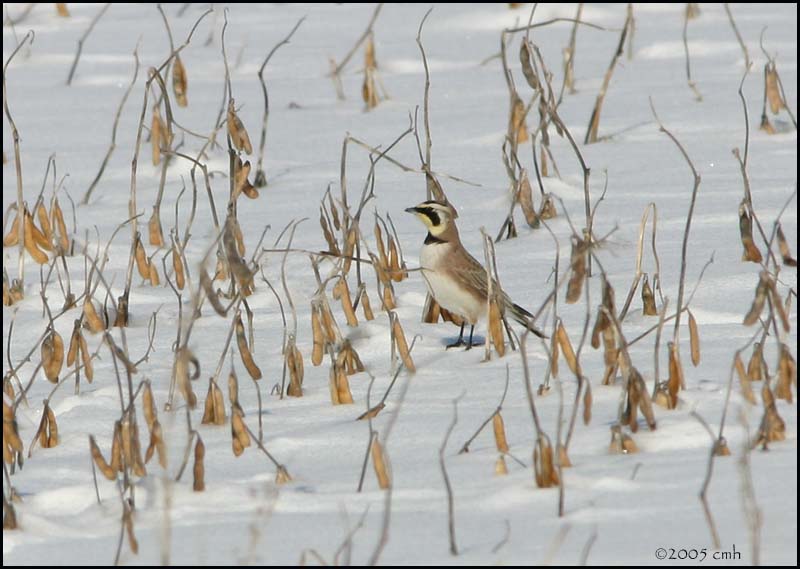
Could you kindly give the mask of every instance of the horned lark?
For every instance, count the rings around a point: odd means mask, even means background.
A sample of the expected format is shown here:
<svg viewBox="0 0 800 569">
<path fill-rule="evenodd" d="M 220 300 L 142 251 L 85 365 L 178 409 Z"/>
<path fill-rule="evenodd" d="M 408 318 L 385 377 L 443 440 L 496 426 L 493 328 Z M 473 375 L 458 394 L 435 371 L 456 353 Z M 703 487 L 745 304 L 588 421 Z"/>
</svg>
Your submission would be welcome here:
<svg viewBox="0 0 800 569">
<path fill-rule="evenodd" d="M 486 269 L 462 246 L 455 222 L 456 212 L 450 205 L 436 201 L 427 201 L 404 211 L 415 214 L 427 227 L 428 233 L 420 254 L 420 265 L 430 293 L 442 308 L 460 316 L 464 319 L 458 340 L 447 348 L 463 345 L 464 324 L 468 322 L 471 326 L 467 349 L 471 349 L 475 324 L 486 315 L 488 288 Z M 540 337 L 545 337 L 532 323 L 533 315 L 518 305 L 513 303 L 506 293 L 501 291 L 501 310 Z M 493 280 L 493 288 L 500 289 Z"/>
</svg>

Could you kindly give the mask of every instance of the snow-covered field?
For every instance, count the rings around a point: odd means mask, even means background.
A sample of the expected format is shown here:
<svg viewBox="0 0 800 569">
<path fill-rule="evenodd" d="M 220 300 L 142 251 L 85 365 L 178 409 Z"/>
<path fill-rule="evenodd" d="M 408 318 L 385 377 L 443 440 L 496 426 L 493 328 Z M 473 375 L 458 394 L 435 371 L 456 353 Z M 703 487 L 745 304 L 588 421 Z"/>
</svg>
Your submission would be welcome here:
<svg viewBox="0 0 800 569">
<path fill-rule="evenodd" d="M 590 168 L 593 203 L 609 185 L 593 224 L 598 238 L 617 228 L 598 252 L 621 307 L 634 274 L 640 216 L 651 201 L 658 207 L 657 247 L 670 315 L 676 308 L 683 237 L 693 184 L 688 164 L 652 118 L 650 97 L 664 126 L 682 143 L 702 178 L 691 227 L 686 273 L 687 297 L 713 255 L 690 306 L 699 326 L 703 360 L 692 367 L 686 314 L 681 323 L 680 345 L 686 384 L 674 411 L 656 407 L 657 430 L 640 421 L 634 454 L 610 454 L 611 427 L 618 419 L 622 381 L 603 387 L 603 353 L 586 345 L 580 362 L 594 395 L 591 423 L 577 422 L 568 451 L 573 467 L 563 470 L 564 516 L 558 517 L 559 488 L 538 488 L 533 475 L 534 429 L 518 350 L 485 362 L 483 349 L 445 351 L 458 332 L 453 325 L 420 323 L 426 288 L 419 271 L 395 286 L 398 315 L 413 349 L 416 374 L 401 373 L 384 409 L 372 422 L 382 441 L 396 417 L 386 447 L 393 482 L 389 499 L 369 464 L 362 492 L 356 492 L 370 429 L 355 418 L 367 408 L 368 373 L 350 376 L 354 405 L 331 405 L 328 361 L 312 367 L 311 299 L 317 287 L 308 253 L 287 255 L 285 279 L 297 310 L 297 345 L 305 360 L 304 397 L 279 398 L 271 389 L 282 381 L 284 328 L 277 299 L 259 276 L 248 303 L 253 312 L 254 356 L 265 377 L 253 383 L 241 363 L 235 341 L 218 377 L 227 405 L 230 362 L 235 361 L 245 422 L 257 434 L 260 389 L 264 446 L 286 467 L 293 480 L 276 486 L 276 468 L 254 444 L 237 458 L 231 450 L 231 426 L 200 425 L 207 388 L 226 342 L 232 316 L 218 317 L 206 302 L 188 343 L 199 360 L 198 407 L 189 414 L 205 445 L 205 492 L 192 490 L 192 462 L 176 482 L 187 443 L 186 408 L 180 393 L 166 412 L 180 308 L 156 254 L 161 286 L 146 285 L 134 270 L 126 348 L 134 362 L 146 354 L 150 316 L 157 311 L 154 349 L 132 380 L 150 379 L 168 450 L 168 468 L 149 461 L 146 476 L 134 478 L 133 528 L 138 542 L 138 556 L 123 542 L 119 563 L 229 564 L 368 563 L 378 547 L 387 508 L 391 512 L 381 564 L 660 564 L 657 550 L 698 550 L 696 563 L 716 563 L 713 552 L 740 552 L 739 565 L 754 561 L 753 539 L 745 506 L 747 428 L 754 437 L 763 414 L 760 383 L 755 385 L 757 405 L 747 404 L 735 379 L 724 432 L 732 455 L 715 459 L 708 499 L 722 545 L 716 551 L 698 495 L 705 477 L 712 440 L 693 412 L 718 430 L 734 354 L 759 328 L 744 326 L 761 267 L 743 261 L 737 210 L 745 192 L 733 148 L 744 149 L 745 125 L 738 89 L 746 64 L 722 4 L 705 5 L 687 27 L 692 76 L 703 99 L 698 103 L 686 82 L 682 4 L 636 5 L 632 58 L 620 57 L 603 106 L 599 135 L 618 134 L 597 144 L 581 145 L 593 106 L 625 21 L 626 5 L 585 5 L 581 19 L 606 28 L 579 27 L 575 60 L 575 94 L 565 95 L 559 111 Z M 338 198 L 342 142 L 347 133 L 382 149 L 400 135 L 423 98 L 424 68 L 415 39 L 426 5 L 384 5 L 373 28 L 380 78 L 391 97 L 367 113 L 361 98 L 363 47 L 342 73 L 346 101 L 338 100 L 328 72 L 330 56 L 340 61 L 366 27 L 374 8 L 367 5 L 230 5 L 226 38 L 233 96 L 257 153 L 263 106 L 258 70 L 267 52 L 306 16 L 290 43 L 278 49 L 265 70 L 271 104 L 265 163 L 269 184 L 255 202 L 241 197 L 237 213 L 250 257 L 266 225 L 265 247 L 271 249 L 288 222 L 307 217 L 294 234 L 293 249 L 317 251 L 327 248 L 317 219 L 327 185 Z M 65 86 L 75 47 L 102 4 L 70 4 L 71 18 L 60 18 L 51 4 L 42 4 L 3 34 L 4 62 L 30 28 L 36 40 L 16 54 L 5 75 L 8 103 L 19 132 L 25 201 L 35 203 L 50 154 L 55 156 L 60 201 L 72 232 L 70 197 L 78 203 L 95 176 L 108 146 L 116 109 L 133 73 L 136 42 L 142 67 L 119 124 L 116 150 L 89 204 L 77 206 L 76 255 L 67 259 L 72 290 L 81 295 L 86 287 L 82 243 L 93 256 L 128 216 L 131 169 L 147 71 L 170 55 L 167 35 L 156 5 L 112 5 L 88 37 L 71 87 Z M 15 490 L 18 529 L 3 531 L 3 564 L 109 564 L 115 559 L 123 514 L 119 484 L 98 476 L 95 494 L 88 435 L 108 458 L 121 398 L 111 353 L 99 335 L 86 334 L 90 352 L 99 349 L 93 380 L 74 395 L 72 376 L 49 399 L 58 424 L 59 445 L 27 454 L 53 386 L 38 369 L 39 352 L 17 371 L 22 384 L 32 383 L 16 414 L 26 462 L 4 484 L 4 496 Z M 436 5 L 421 34 L 429 62 L 432 170 L 469 180 L 473 186 L 439 176 L 457 211 L 462 240 L 482 260 L 481 226 L 495 236 L 509 209 L 511 193 L 500 153 L 508 121 L 508 92 L 498 57 L 502 29 L 527 23 L 529 7 Z M 797 185 L 797 138 L 785 111 L 771 119 L 782 132 L 772 135 L 759 130 L 766 58 L 758 42 L 775 57 L 790 110 L 797 110 L 797 4 L 734 4 L 731 8 L 754 65 L 742 88 L 750 114 L 749 177 L 755 210 L 767 233 Z M 777 411 L 786 423 L 786 439 L 748 453 L 755 500 L 763 524 L 756 540 L 761 563 L 797 565 L 797 404 L 777 400 Z M 177 124 L 206 137 L 215 126 L 226 79 L 220 43 L 224 6 L 216 4 L 181 54 L 188 77 L 188 108 L 172 104 Z M 518 237 L 495 245 L 502 287 L 520 304 L 535 311 L 553 288 L 554 242 L 545 229 L 530 230 L 517 209 Z M 425 177 L 383 160 L 376 165 L 374 193 L 360 222 L 364 238 L 374 252 L 373 211 L 392 218 L 409 268 L 416 267 L 425 229 L 403 210 L 425 199 Z M 375 379 L 370 400 L 375 404 L 393 378 L 389 317 L 381 310 L 372 269 L 363 267 L 375 319 L 350 328 L 327 287 L 337 323 Z M 45 329 L 39 266 L 26 258 L 24 300 L 3 310 L 3 376 L 35 346 Z M 570 144 L 550 127 L 551 146 L 561 177 L 545 177 L 545 189 L 561 199 L 579 231 L 584 224 L 583 176 Z M 199 170 L 196 213 L 186 251 L 190 278 L 182 295 L 185 320 L 198 287 L 198 263 L 217 237 Z M 192 209 L 191 163 L 176 157 L 167 169 L 161 217 L 166 235 L 175 225 L 175 204 L 184 185 L 176 223 L 182 237 Z M 562 392 L 565 433 L 577 385 L 563 358 L 549 394 L 534 397 L 543 430 L 555 445 Z M 790 333 L 770 328 L 764 354 L 771 374 L 776 375 L 780 340 L 796 355 L 796 268 L 782 267 L 777 292 L 790 299 Z M 137 175 L 137 209 L 148 255 L 155 252 L 145 234 L 163 169 L 151 163 L 151 143 L 143 141 Z M 459 448 L 494 411 L 502 394 L 508 366 L 511 379 L 503 411 L 510 449 L 507 477 L 494 474 L 497 452 L 490 424 L 462 455 Z M 563 55 L 573 24 L 560 22 L 534 30 L 531 36 L 560 88 Z M 117 297 L 124 286 L 132 233 L 126 225 L 112 242 L 104 275 Z M 217 147 L 206 156 L 216 208 L 223 215 L 229 191 L 227 152 Z M 348 202 L 356 204 L 369 170 L 369 152 L 351 143 L 347 155 Z M 454 496 L 454 527 L 459 556 L 451 556 L 448 538 L 448 501 L 438 457 L 458 396 L 458 420 L 443 453 Z M 164 6 L 177 48 L 206 5 Z M 4 119 L 3 210 L 17 201 L 11 128 Z M 583 327 L 586 303 L 565 304 L 561 288 L 557 309 L 576 347 Z M 630 356 L 652 390 L 654 333 L 631 346 Z M 658 321 L 644 314 L 638 291 L 621 328 L 630 340 Z M 544 380 L 548 364 L 545 344 L 530 340 L 527 347 L 534 391 Z M 549 225 L 561 243 L 560 279 L 569 265 L 570 228 L 561 207 Z M 289 311 L 281 279 L 281 253 L 261 257 L 264 273 Z M 520 71 L 518 33 L 507 52 L 516 85 L 526 102 L 532 93 Z M 390 152 L 392 159 L 418 169 L 419 156 L 411 135 Z M 793 255 L 797 255 L 796 197 L 780 218 Z M 539 5 L 534 21 L 574 17 L 575 5 Z M 666 380 L 673 321 L 665 323 L 660 352 L 660 380 Z M 204 139 L 179 133 L 172 148 L 195 157 Z M 81 310 L 73 308 L 54 322 L 66 344 Z M 64 298 L 54 271 L 45 292 L 50 308 L 58 313 Z M 17 279 L 17 247 L 4 247 L 4 272 Z M 593 316 L 602 294 L 597 270 L 589 280 Z M 532 173 L 531 144 L 520 145 L 520 161 Z M 145 447 L 149 436 L 138 398 L 138 426 Z M 8 17 L 17 18 L 26 6 L 6 4 Z M 647 247 L 643 269 L 653 276 L 653 258 Z M 48 203 L 53 190 L 52 169 L 43 194 Z M 535 105 L 527 122 L 534 129 L 540 117 Z M 319 265 L 323 279 L 335 265 L 326 260 Z M 550 332 L 552 311 L 539 323 Z"/>
</svg>

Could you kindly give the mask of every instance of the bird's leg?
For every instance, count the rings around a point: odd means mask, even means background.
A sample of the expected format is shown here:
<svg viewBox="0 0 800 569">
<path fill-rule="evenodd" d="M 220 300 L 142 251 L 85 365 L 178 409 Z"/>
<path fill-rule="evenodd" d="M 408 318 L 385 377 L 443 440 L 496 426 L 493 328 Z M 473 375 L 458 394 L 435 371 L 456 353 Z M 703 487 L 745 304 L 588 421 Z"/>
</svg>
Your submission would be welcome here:
<svg viewBox="0 0 800 569">
<path fill-rule="evenodd" d="M 446 346 L 446 349 L 457 347 L 464 345 L 463 336 L 464 331 L 465 323 L 462 323 L 458 340 L 455 342 Z"/>
<path fill-rule="evenodd" d="M 470 332 L 469 341 L 467 344 L 466 350 L 470 350 L 473 346 L 473 342 L 474 324 L 471 327 Z"/>
</svg>

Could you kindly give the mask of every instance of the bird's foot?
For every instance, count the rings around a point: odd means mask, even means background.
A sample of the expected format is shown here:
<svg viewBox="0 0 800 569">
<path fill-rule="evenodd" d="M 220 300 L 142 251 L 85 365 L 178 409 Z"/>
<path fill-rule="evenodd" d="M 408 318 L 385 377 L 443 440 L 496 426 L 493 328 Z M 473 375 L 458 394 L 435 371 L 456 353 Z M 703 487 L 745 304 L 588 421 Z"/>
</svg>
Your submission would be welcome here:
<svg viewBox="0 0 800 569">
<path fill-rule="evenodd" d="M 462 339 L 458 339 L 457 341 L 451 344 L 446 344 L 446 349 L 448 350 L 452 348 L 460 347 L 466 345 L 466 342 Z"/>
<path fill-rule="evenodd" d="M 465 351 L 467 351 L 473 348 L 474 347 L 479 347 L 484 345 L 486 343 L 483 341 L 478 340 L 467 344 L 465 342 L 466 346 Z"/>
</svg>

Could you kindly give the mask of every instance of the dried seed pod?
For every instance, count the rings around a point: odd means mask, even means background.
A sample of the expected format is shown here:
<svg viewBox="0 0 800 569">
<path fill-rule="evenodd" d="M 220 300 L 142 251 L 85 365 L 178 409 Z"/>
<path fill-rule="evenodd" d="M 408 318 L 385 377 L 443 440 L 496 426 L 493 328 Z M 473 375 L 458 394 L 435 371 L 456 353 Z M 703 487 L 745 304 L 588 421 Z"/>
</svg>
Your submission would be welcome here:
<svg viewBox="0 0 800 569">
<path fill-rule="evenodd" d="M 532 56 L 527 40 L 523 38 L 520 48 L 519 57 L 522 68 L 523 74 L 528 84 L 534 91 L 538 91 L 541 87 L 537 76 L 533 68 L 531 60 Z"/>
<path fill-rule="evenodd" d="M 688 316 L 690 337 L 691 357 L 692 363 L 696 368 L 699 364 L 701 355 L 700 348 L 700 340 L 698 327 L 693 314 L 689 309 Z"/>
<path fill-rule="evenodd" d="M 205 446 L 200 436 L 198 435 L 194 450 L 193 482 L 193 491 L 197 492 L 201 492 L 205 490 L 204 473 L 204 466 Z"/>
<path fill-rule="evenodd" d="M 499 307 L 496 299 L 492 299 L 489 304 L 489 330 L 491 339 L 495 349 L 500 357 L 503 357 L 505 353 L 505 348 L 502 321 Z"/>
<path fill-rule="evenodd" d="M 398 317 L 394 314 L 392 325 L 392 338 L 398 350 L 404 365 L 409 372 L 415 373 L 416 369 L 413 361 L 411 357 L 407 342 L 401 325 Z"/>
<path fill-rule="evenodd" d="M 374 234 L 376 242 L 379 262 L 377 265 L 380 269 L 378 275 L 383 284 L 388 284 L 389 277 L 386 271 L 389 265 L 389 263 L 385 247 L 382 233 L 381 224 L 376 213 L 376 219 L 374 229 Z"/>
<path fill-rule="evenodd" d="M 236 411 L 240 416 L 244 416 L 244 412 L 240 405 L 238 398 L 238 379 L 234 369 L 231 369 L 228 380 L 229 397 L 232 409 Z"/>
<path fill-rule="evenodd" d="M 509 452 L 509 447 L 507 442 L 503 418 L 499 411 L 492 416 L 494 434 L 497 450 L 502 453 L 506 453 Z"/>
<path fill-rule="evenodd" d="M 383 288 L 383 294 L 382 298 L 384 307 L 387 310 L 395 310 L 396 306 L 393 289 L 391 285 L 385 285 Z"/>
<path fill-rule="evenodd" d="M 654 294 L 649 282 L 648 274 L 645 274 L 641 292 L 641 296 L 643 304 L 643 315 L 652 316 L 658 315 Z"/>
<path fill-rule="evenodd" d="M 543 488 L 551 487 L 559 484 L 559 478 L 553 460 L 553 451 L 549 441 L 543 436 L 540 435 L 535 446 L 533 456 L 535 479 L 538 487 Z"/>
<path fill-rule="evenodd" d="M 185 67 L 179 55 L 176 55 L 174 59 L 172 76 L 173 82 L 173 89 L 177 102 L 180 107 L 185 107 L 188 105 L 187 92 L 188 82 Z"/>
<path fill-rule="evenodd" d="M 127 505 L 125 505 L 122 520 L 122 524 L 125 528 L 128 541 L 131 551 L 134 555 L 138 555 L 138 543 L 134 533 L 132 511 Z"/>
<path fill-rule="evenodd" d="M 191 384 L 191 379 L 196 379 L 199 375 L 199 364 L 197 359 L 187 347 L 180 347 L 176 356 L 176 361 L 175 372 L 177 385 L 180 390 L 190 409 L 194 409 L 197 402 L 197 398 L 193 391 Z M 189 369 L 190 362 L 195 368 L 195 375 L 190 378 Z"/>
<path fill-rule="evenodd" d="M 792 389 L 792 385 L 796 385 L 797 373 L 796 363 L 791 354 L 789 347 L 785 344 L 781 342 L 779 358 L 778 373 L 775 389 L 775 396 L 779 399 L 785 400 L 789 403 L 793 402 Z"/>
<path fill-rule="evenodd" d="M 234 105 L 234 101 L 231 97 L 228 104 L 227 117 L 227 124 L 228 132 L 231 138 L 231 142 L 238 151 L 244 151 L 247 155 L 252 154 L 252 147 L 249 136 L 246 129 L 236 113 Z"/>
<path fill-rule="evenodd" d="M 108 480 L 112 481 L 116 479 L 116 472 L 118 471 L 106 462 L 93 436 L 89 435 L 90 446 L 90 450 L 92 458 L 97 467 L 105 477 Z"/>
<path fill-rule="evenodd" d="M 24 216 L 24 247 L 36 263 L 41 264 L 46 264 L 49 260 L 48 256 L 39 247 L 36 236 L 38 230 L 34 225 L 31 216 L 26 212 Z"/>
<path fill-rule="evenodd" d="M 93 380 L 93 366 L 87 343 L 82 333 L 78 337 L 79 343 L 79 350 L 81 354 L 81 359 L 82 359 L 84 375 L 90 384 Z"/>
<path fill-rule="evenodd" d="M 784 330 L 787 334 L 791 328 L 788 315 L 783 303 L 782 299 L 777 289 L 777 286 L 774 280 L 768 278 L 768 288 L 772 306 L 773 312 L 777 314 Z"/>
<path fill-rule="evenodd" d="M 159 165 L 161 160 L 161 151 L 162 141 L 166 142 L 168 136 L 167 131 L 163 124 L 157 105 L 153 107 L 151 125 L 151 132 L 150 132 L 152 148 L 152 162 L 154 166 Z"/>
<path fill-rule="evenodd" d="M 573 237 L 570 266 L 571 266 L 571 274 L 568 286 L 566 298 L 567 303 L 571 304 L 575 303 L 579 300 L 586 275 L 586 256 L 587 248 L 585 242 L 577 237 Z"/>
<path fill-rule="evenodd" d="M 12 502 L 11 501 L 7 502 L 4 501 L 4 505 L 3 524 L 3 531 L 7 530 L 12 531 L 18 529 L 18 524 L 16 515 L 16 511 Z M 4 156 L 4 163 L 5 161 L 5 154 Z"/>
<path fill-rule="evenodd" d="M 45 400 L 41 419 L 37 431 L 29 448 L 28 457 L 30 457 L 37 439 L 41 448 L 50 448 L 58 445 L 58 431 L 54 414 L 50 408 L 47 400 Z"/>
<path fill-rule="evenodd" d="M 379 487 L 382 489 L 386 489 L 390 487 L 390 479 L 383 453 L 382 445 L 380 443 L 376 435 L 374 436 L 371 445 L 371 454 L 373 466 L 378 480 Z"/>
<path fill-rule="evenodd" d="M 20 216 L 18 211 L 17 213 L 13 221 L 12 221 L 10 229 L 4 237 L 3 242 L 3 247 L 11 247 L 16 246 L 19 242 L 19 224 Z"/>
<path fill-rule="evenodd" d="M 149 462 L 155 451 L 158 455 L 159 465 L 163 468 L 167 468 L 167 458 L 166 447 L 163 438 L 163 432 L 159 422 L 155 419 L 150 429 L 150 442 L 145 455 L 145 464 Z"/>
<path fill-rule="evenodd" d="M 371 321 L 375 318 L 374 316 L 366 289 L 367 288 L 362 288 L 360 299 L 360 304 L 364 313 L 364 317 L 367 321 Z"/>
<path fill-rule="evenodd" d="M 747 376 L 750 381 L 760 381 L 764 379 L 767 374 L 765 373 L 766 365 L 763 355 L 763 347 L 761 343 L 757 342 L 754 345 L 753 352 L 747 368 Z"/>
<path fill-rule="evenodd" d="M 559 321 L 556 334 L 556 338 L 561 350 L 568 365 L 573 374 L 580 377 L 580 369 L 578 361 L 562 321 Z"/>
<path fill-rule="evenodd" d="M 672 342 L 668 342 L 669 360 L 668 391 L 670 398 L 671 408 L 676 408 L 678 400 L 678 393 L 684 384 L 683 370 L 677 346 Z"/>
<path fill-rule="evenodd" d="M 173 268 L 175 272 L 175 277 L 176 285 L 179 290 L 183 290 L 185 283 L 185 276 L 183 262 L 180 254 L 177 248 L 177 246 L 173 246 L 172 251 L 172 262 Z"/>
<path fill-rule="evenodd" d="M 786 427 L 785 423 L 778 413 L 774 396 L 769 387 L 769 383 L 765 381 L 762 391 L 762 400 L 764 404 L 764 413 L 754 446 L 761 444 L 766 448 L 768 442 L 780 441 L 785 440 L 786 434 Z"/>
<path fill-rule="evenodd" d="M 509 122 L 509 136 L 519 144 L 527 142 L 529 138 L 528 130 L 526 124 L 525 118 L 526 112 L 525 105 L 521 98 L 514 92 L 511 101 L 511 106 Z"/>
<path fill-rule="evenodd" d="M 797 261 L 791 255 L 788 243 L 784 234 L 782 228 L 780 224 L 778 224 L 777 231 L 777 237 L 779 245 L 779 249 L 781 254 L 784 265 L 793 267 L 797 267 Z"/>
<path fill-rule="evenodd" d="M 754 405 L 756 404 L 756 399 L 753 392 L 750 380 L 748 376 L 743 362 L 740 356 L 739 352 L 737 352 L 734 359 L 734 366 L 738 376 L 743 397 L 750 403 Z"/>
<path fill-rule="evenodd" d="M 332 402 L 334 405 L 343 404 L 353 404 L 352 394 L 350 390 L 349 381 L 346 374 L 343 369 L 336 365 L 332 366 L 330 374 Z"/>
<path fill-rule="evenodd" d="M 754 299 L 750 309 L 744 319 L 744 324 L 748 326 L 752 325 L 757 322 L 762 312 L 770 286 L 770 279 L 768 273 L 762 270 L 756 290 Z"/>
<path fill-rule="evenodd" d="M 344 256 L 343 271 L 345 275 L 349 273 L 350 268 L 353 258 L 356 243 L 358 235 L 358 227 L 354 225 L 349 228 L 345 237 L 343 255 Z"/>
<path fill-rule="evenodd" d="M 58 245 L 61 251 L 65 252 L 69 250 L 69 234 L 64 219 L 63 212 L 61 209 L 57 198 L 56 198 L 51 209 L 51 213 L 58 238 Z"/>
<path fill-rule="evenodd" d="M 381 402 L 359 416 L 356 420 L 363 420 L 376 417 L 385 407 L 385 403 Z"/>
<path fill-rule="evenodd" d="M 55 330 L 51 330 L 42 342 L 41 347 L 41 356 L 43 369 L 48 380 L 53 383 L 58 383 L 58 377 L 62 368 L 64 359 L 64 344 L 62 338 Z"/>
<path fill-rule="evenodd" d="M 57 14 L 61 17 L 70 17 L 70 13 L 67 7 L 66 3 L 55 3 Z"/>
<path fill-rule="evenodd" d="M 584 425 L 588 425 L 591 420 L 592 404 L 593 400 L 590 385 L 588 381 L 586 381 L 586 386 L 584 391 L 583 404 L 583 419 Z"/>
<path fill-rule="evenodd" d="M 650 430 L 656 430 L 656 422 L 649 393 L 643 378 L 636 368 L 631 368 L 629 382 L 637 392 L 637 401 L 639 408 L 646 420 Z"/>
<path fill-rule="evenodd" d="M 292 479 L 285 467 L 281 466 L 277 469 L 276 475 L 275 484 L 278 485 L 284 484 L 290 482 Z"/>
<path fill-rule="evenodd" d="M 47 243 L 52 246 L 53 238 L 53 231 L 48 214 L 43 202 L 39 201 L 38 205 L 35 208 L 41 231 Z"/>
<path fill-rule="evenodd" d="M 153 261 L 151 256 L 148 260 L 149 269 L 149 273 L 148 277 L 152 286 L 158 286 L 160 283 L 160 279 L 156 265 Z"/>
<path fill-rule="evenodd" d="M 328 192 L 328 204 L 334 228 L 338 231 L 341 230 L 341 223 L 339 213 L 336 207 L 330 192 Z"/>
<path fill-rule="evenodd" d="M 379 102 L 378 93 L 375 78 L 375 73 L 374 69 L 366 67 L 364 71 L 364 80 L 362 84 L 362 98 L 366 105 L 366 109 L 369 110 L 377 106 Z"/>
<path fill-rule="evenodd" d="M 758 248 L 755 244 L 753 239 L 751 215 L 746 206 L 746 202 L 744 199 L 739 206 L 739 220 L 740 236 L 744 249 L 742 260 L 758 263 L 762 262 L 762 256 Z"/>
<path fill-rule="evenodd" d="M 498 458 L 495 464 L 495 475 L 499 476 L 508 474 L 508 470 L 504 455 L 501 454 Z"/>
<path fill-rule="evenodd" d="M 312 305 L 311 315 L 312 323 L 313 347 L 311 361 L 314 366 L 318 366 L 321 364 L 323 357 L 325 340 L 318 310 Z"/>
<path fill-rule="evenodd" d="M 231 413 L 232 445 L 234 455 L 238 457 L 243 453 L 245 448 L 251 446 L 251 440 L 243 421 L 240 412 L 234 407 L 232 407 Z"/>
<path fill-rule="evenodd" d="M 322 229 L 324 237 L 328 246 L 328 252 L 333 255 L 340 256 L 340 251 L 338 245 L 331 231 L 327 220 L 324 215 L 322 206 L 320 208 L 320 225 Z"/>
<path fill-rule="evenodd" d="M 388 267 L 391 279 L 396 282 L 401 282 L 404 278 L 404 273 L 400 265 L 397 246 L 392 236 L 389 236 L 389 265 Z"/>
<path fill-rule="evenodd" d="M 249 182 L 249 175 L 251 171 L 251 165 L 249 161 L 247 161 L 243 164 L 241 159 L 237 156 L 235 163 L 235 186 L 234 195 L 238 197 L 239 193 L 244 193 L 249 199 L 257 199 L 259 196 L 258 190 Z"/>
<path fill-rule="evenodd" d="M 533 202 L 533 195 L 531 186 L 527 172 L 523 167 L 520 178 L 518 193 L 518 199 L 527 223 L 532 228 L 538 228 L 541 224 Z"/>
<path fill-rule="evenodd" d="M 121 425 L 120 421 L 115 421 L 115 425 L 112 440 L 111 458 L 110 467 L 115 472 L 123 472 L 124 468 L 122 450 L 121 429 Z"/>
<path fill-rule="evenodd" d="M 286 367 L 289 371 L 290 383 L 287 390 L 287 395 L 295 397 L 302 397 L 302 387 L 304 376 L 304 369 L 302 355 L 296 345 L 294 338 L 291 338 L 285 351 L 285 357 Z"/>
<path fill-rule="evenodd" d="M 336 324 L 327 301 L 325 301 L 320 303 L 319 307 L 321 314 L 321 321 L 325 335 L 325 342 L 333 344 L 337 342 L 338 337 Z"/>
<path fill-rule="evenodd" d="M 235 328 L 238 347 L 242 361 L 246 368 L 249 374 L 254 380 L 258 380 L 262 378 L 262 372 L 255 362 L 252 354 L 250 351 L 245 334 L 244 326 L 240 314 L 237 314 L 235 318 Z"/>
<path fill-rule="evenodd" d="M 149 244 L 156 247 L 161 247 L 164 245 L 163 232 L 160 217 L 160 213 L 158 209 L 154 207 L 150 218 L 148 224 Z"/>
<path fill-rule="evenodd" d="M 357 326 L 358 322 L 353 305 L 346 279 L 341 277 L 333 289 L 333 298 L 341 300 L 342 309 L 346 318 L 348 326 Z"/>
<path fill-rule="evenodd" d="M 152 430 L 154 424 L 157 420 L 157 411 L 153 395 L 150 381 L 148 380 L 144 382 L 142 401 L 143 412 L 149 429 Z"/>
<path fill-rule="evenodd" d="M 78 354 L 79 347 L 80 325 L 80 321 L 78 318 L 75 322 L 68 349 L 66 362 L 68 367 L 71 367 L 76 362 Z"/>
<path fill-rule="evenodd" d="M 83 307 L 83 313 L 84 319 L 89 330 L 93 333 L 98 333 L 104 330 L 106 327 L 100 318 L 90 298 L 86 298 Z"/>
<path fill-rule="evenodd" d="M 54 249 L 52 245 L 51 235 L 47 235 L 43 230 L 36 226 L 32 215 L 25 210 L 25 219 L 30 223 L 31 234 L 34 245 L 46 251 L 53 251 Z M 44 214 L 45 221 L 47 218 L 45 209 Z"/>
<path fill-rule="evenodd" d="M 205 424 L 224 425 L 226 420 L 225 409 L 222 393 L 212 378 L 209 381 L 209 386 L 204 406 L 204 412 L 201 423 Z"/>
<path fill-rule="evenodd" d="M 138 272 L 143 279 L 149 279 L 150 273 L 150 269 L 146 253 L 139 234 L 137 232 L 135 248 L 135 259 Z"/>
<path fill-rule="evenodd" d="M 779 89 L 779 81 L 777 69 L 773 62 L 768 62 L 765 66 L 765 96 L 769 104 L 770 111 L 776 116 L 781 110 L 787 107 Z"/>
</svg>

